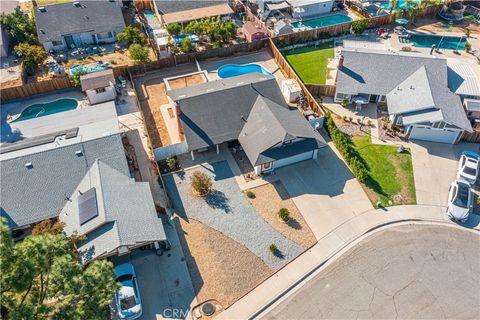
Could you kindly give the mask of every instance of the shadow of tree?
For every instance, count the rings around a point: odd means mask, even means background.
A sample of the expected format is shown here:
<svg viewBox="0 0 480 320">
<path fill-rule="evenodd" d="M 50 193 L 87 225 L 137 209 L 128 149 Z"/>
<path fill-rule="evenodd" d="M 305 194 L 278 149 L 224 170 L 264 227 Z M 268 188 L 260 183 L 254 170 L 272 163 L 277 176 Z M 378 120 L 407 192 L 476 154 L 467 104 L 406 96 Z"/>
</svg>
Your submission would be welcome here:
<svg viewBox="0 0 480 320">
<path fill-rule="evenodd" d="M 211 207 L 215 209 L 219 209 L 225 211 L 223 212 L 228 213 L 232 212 L 232 208 L 231 208 L 229 199 L 228 199 L 224 193 L 218 190 L 212 190 L 205 198 L 206 203 Z"/>
<path fill-rule="evenodd" d="M 290 217 L 289 221 L 287 223 L 288 226 L 294 229 L 298 230 L 302 229 L 302 227 L 300 223 L 294 218 Z"/>
<path fill-rule="evenodd" d="M 274 254 L 274 256 L 280 259 L 284 259 L 285 257 L 281 250 L 277 249 Z"/>
<path fill-rule="evenodd" d="M 12 129 L 11 125 L 9 124 L 5 124 L 1 126 L 0 133 L 0 142 L 5 143 L 10 143 L 25 139 L 24 138 L 21 132 L 18 128 Z"/>
</svg>

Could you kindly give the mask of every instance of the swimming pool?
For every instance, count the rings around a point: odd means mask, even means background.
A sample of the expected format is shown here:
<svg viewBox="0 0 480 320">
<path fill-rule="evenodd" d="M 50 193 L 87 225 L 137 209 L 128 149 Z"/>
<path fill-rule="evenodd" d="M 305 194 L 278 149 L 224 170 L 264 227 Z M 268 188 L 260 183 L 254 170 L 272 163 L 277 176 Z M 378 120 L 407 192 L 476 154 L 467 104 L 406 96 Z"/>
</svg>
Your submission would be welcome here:
<svg viewBox="0 0 480 320">
<path fill-rule="evenodd" d="M 464 50 L 467 41 L 466 37 L 445 36 L 429 35 L 410 34 L 410 37 L 400 37 L 399 40 L 402 43 L 412 43 L 415 47 L 426 48 L 431 48 L 434 43 L 437 48 L 455 50 Z"/>
<path fill-rule="evenodd" d="M 16 122 L 35 118 L 49 115 L 70 110 L 76 109 L 78 105 L 78 101 L 74 99 L 68 98 L 65 98 L 57 100 L 51 102 L 45 103 L 34 104 L 29 106 L 23 110 L 18 118 L 12 122 Z"/>
<path fill-rule="evenodd" d="M 335 14 L 327 16 L 326 16 L 313 19 L 295 22 L 291 23 L 292 28 L 297 28 L 306 27 L 312 29 L 323 27 L 350 22 L 354 20 L 348 16 L 341 14 Z"/>
<path fill-rule="evenodd" d="M 78 69 L 85 69 L 87 73 L 105 70 L 108 69 L 108 65 L 104 64 L 97 64 L 96 66 L 92 67 L 81 65 L 74 65 L 69 68 L 69 74 L 72 75 Z"/>
<path fill-rule="evenodd" d="M 221 78 L 227 78 L 245 74 L 257 72 L 273 78 L 273 74 L 269 72 L 260 65 L 256 64 L 250 64 L 240 65 L 232 64 L 228 64 L 220 67 L 217 71 L 217 75 Z"/>
</svg>

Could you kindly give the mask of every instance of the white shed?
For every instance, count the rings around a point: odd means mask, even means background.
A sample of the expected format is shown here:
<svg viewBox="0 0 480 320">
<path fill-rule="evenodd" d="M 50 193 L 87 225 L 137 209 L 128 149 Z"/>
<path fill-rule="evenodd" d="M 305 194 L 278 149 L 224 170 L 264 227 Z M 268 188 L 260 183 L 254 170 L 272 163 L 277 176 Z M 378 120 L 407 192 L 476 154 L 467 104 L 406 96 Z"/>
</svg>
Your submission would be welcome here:
<svg viewBox="0 0 480 320">
<path fill-rule="evenodd" d="M 114 100 L 116 98 L 115 81 L 112 69 L 105 70 L 91 73 L 89 73 L 80 77 L 82 91 L 86 92 L 90 104 L 97 104 L 103 102 Z"/>
</svg>

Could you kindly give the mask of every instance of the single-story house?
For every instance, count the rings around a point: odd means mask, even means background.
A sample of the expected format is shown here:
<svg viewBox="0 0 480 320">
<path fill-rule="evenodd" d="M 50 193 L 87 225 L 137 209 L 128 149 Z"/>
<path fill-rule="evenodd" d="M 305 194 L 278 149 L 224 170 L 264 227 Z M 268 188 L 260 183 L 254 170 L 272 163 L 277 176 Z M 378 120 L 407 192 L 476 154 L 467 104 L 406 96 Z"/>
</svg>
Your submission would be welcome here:
<svg viewBox="0 0 480 320">
<path fill-rule="evenodd" d="M 229 17 L 234 13 L 227 0 L 218 0 L 214 1 L 210 0 L 200 1 L 187 1 L 165 0 L 155 0 L 153 3 L 157 14 L 161 22 L 167 25 L 173 23 L 180 23 L 182 25 L 191 21 L 197 20 L 208 17 Z"/>
<path fill-rule="evenodd" d="M 22 234 L 27 234 L 35 224 L 44 220 L 57 218 L 65 224 L 64 231 L 68 234 L 76 232 L 87 237 L 78 244 L 82 262 L 87 264 L 90 260 L 117 254 L 124 254 L 137 247 L 160 241 L 166 240 L 162 222 L 157 214 L 149 183 L 137 182 L 131 177 L 119 128 L 114 102 L 110 102 L 97 106 L 78 109 L 57 114 L 19 122 L 19 129 L 25 129 L 25 138 L 2 145 L 0 161 L 0 178 L 3 184 L 0 205 L 1 215 L 7 222 L 14 235 L 20 239 Z M 65 122 L 57 120 L 65 113 Z"/>
<path fill-rule="evenodd" d="M 266 27 L 261 24 L 256 22 L 248 21 L 243 25 L 242 30 L 243 33 L 247 42 L 251 42 L 262 39 L 266 37 L 268 32 L 266 28 Z"/>
<path fill-rule="evenodd" d="M 103 102 L 115 100 L 117 95 L 115 87 L 115 78 L 112 69 L 105 70 L 89 73 L 81 76 L 80 79 L 82 91 L 86 93 L 86 94 L 91 105 Z"/>
<path fill-rule="evenodd" d="M 448 70 L 446 60 L 432 56 L 424 55 L 357 49 L 342 49 L 336 81 L 335 101 L 340 102 L 344 99 L 350 100 L 354 97 L 360 96 L 373 103 L 386 104 L 390 118 L 394 124 L 404 127 L 405 132 L 410 139 L 415 139 L 453 144 L 459 141 L 464 131 L 472 132 L 472 128 L 465 113 L 460 97 L 450 90 L 448 84 Z"/>
<path fill-rule="evenodd" d="M 295 19 L 305 19 L 324 14 L 331 12 L 334 4 L 334 0 L 286 0 L 291 5 L 292 11 L 292 17 Z"/>
<path fill-rule="evenodd" d="M 274 24 L 274 34 L 277 35 L 281 35 L 291 33 L 293 32 L 293 28 L 289 23 L 285 22 L 282 20 L 281 20 Z"/>
<path fill-rule="evenodd" d="M 244 150 L 256 173 L 260 174 L 270 172 L 275 169 L 301 161 L 316 158 L 318 149 L 324 147 L 326 143 L 319 133 L 315 130 L 296 108 L 290 108 L 286 103 L 275 79 L 259 73 L 250 73 L 242 75 L 166 92 L 169 99 L 176 109 L 180 126 L 190 153 L 193 159 L 196 152 L 200 152 L 210 148 L 215 148 L 219 153 L 219 145 L 225 143 L 232 145 L 240 144 Z"/>
<path fill-rule="evenodd" d="M 0 58 L 4 58 L 8 56 L 10 52 L 10 37 L 7 30 L 2 26 L 0 26 Z M 19 1 L 15 0 L 4 0 L 0 1 L 0 14 L 4 14 L 7 15 L 15 11 L 15 10 L 19 5 Z"/>
<path fill-rule="evenodd" d="M 122 12 L 122 1 L 78 1 L 61 3 L 44 6 L 38 6 L 34 7 L 34 12 L 39 42 L 43 45 L 46 50 L 61 50 L 70 49 L 86 45 L 112 43 L 116 42 L 116 36 L 124 30 L 125 24 Z"/>
</svg>

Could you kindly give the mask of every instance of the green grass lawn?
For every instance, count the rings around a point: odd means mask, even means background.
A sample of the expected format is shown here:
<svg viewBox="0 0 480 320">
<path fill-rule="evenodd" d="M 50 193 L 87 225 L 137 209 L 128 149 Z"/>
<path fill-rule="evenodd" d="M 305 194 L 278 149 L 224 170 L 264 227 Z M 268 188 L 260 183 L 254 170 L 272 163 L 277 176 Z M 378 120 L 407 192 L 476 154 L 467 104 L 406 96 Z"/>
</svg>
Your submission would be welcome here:
<svg viewBox="0 0 480 320">
<path fill-rule="evenodd" d="M 388 206 L 390 200 L 394 205 L 407 204 L 416 204 L 416 199 L 412 163 L 410 151 L 408 148 L 402 154 L 397 153 L 397 147 L 393 146 L 373 145 L 369 136 L 356 136 L 352 138 L 355 148 L 364 160 L 367 166 L 370 176 L 365 182 L 367 194 L 374 204 L 380 200 L 384 206 Z"/>
<path fill-rule="evenodd" d="M 327 66 L 329 58 L 334 58 L 334 54 L 333 41 L 329 41 L 318 46 L 295 49 L 283 52 L 286 59 L 304 83 L 311 84 L 325 84 L 327 77 Z"/>
</svg>

